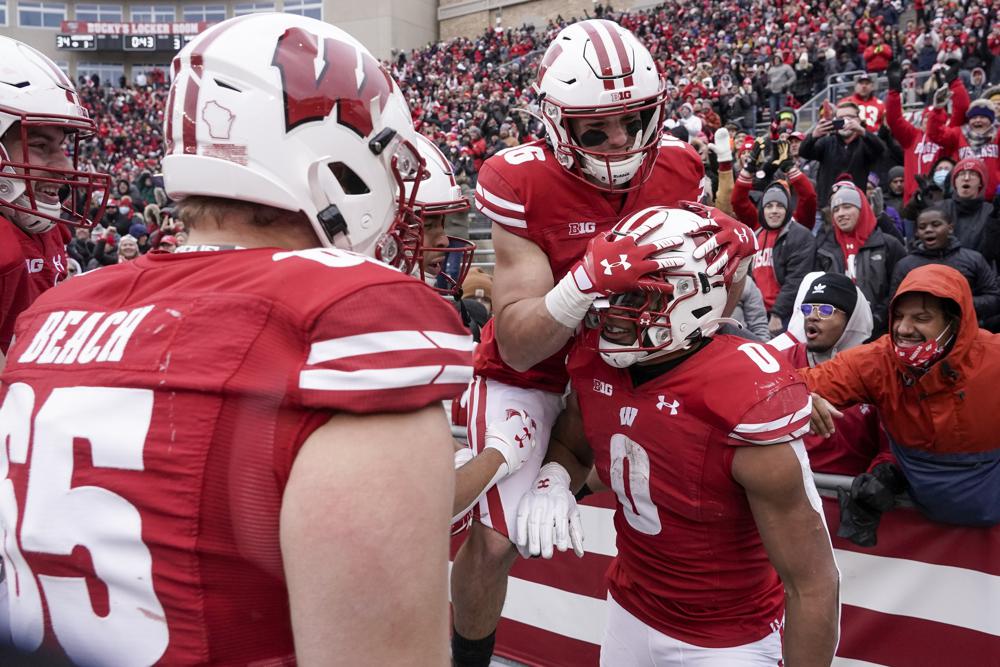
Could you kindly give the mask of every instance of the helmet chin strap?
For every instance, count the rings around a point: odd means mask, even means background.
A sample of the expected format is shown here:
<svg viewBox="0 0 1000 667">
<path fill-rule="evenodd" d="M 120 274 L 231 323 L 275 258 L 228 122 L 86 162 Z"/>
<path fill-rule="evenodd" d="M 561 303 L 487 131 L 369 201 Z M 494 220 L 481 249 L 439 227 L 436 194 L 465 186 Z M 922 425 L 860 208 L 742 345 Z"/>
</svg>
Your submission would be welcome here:
<svg viewBox="0 0 1000 667">
<path fill-rule="evenodd" d="M 40 234 L 48 231 L 54 227 L 56 223 L 51 220 L 38 216 L 28 211 L 4 207 L 1 203 L 0 210 L 6 210 L 12 222 L 25 232 L 29 234 Z M 36 206 L 46 211 L 49 215 L 56 216 L 61 212 L 61 207 L 47 205 L 36 201 Z M 31 205 L 27 194 L 23 194 L 13 203 L 27 210 Z"/>
</svg>

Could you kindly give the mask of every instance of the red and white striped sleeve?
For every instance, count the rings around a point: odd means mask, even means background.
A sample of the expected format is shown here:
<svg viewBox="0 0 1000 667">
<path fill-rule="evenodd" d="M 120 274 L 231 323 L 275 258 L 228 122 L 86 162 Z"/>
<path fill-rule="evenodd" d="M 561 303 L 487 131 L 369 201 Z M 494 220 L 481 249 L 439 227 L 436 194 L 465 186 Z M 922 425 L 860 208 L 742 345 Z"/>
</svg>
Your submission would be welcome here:
<svg viewBox="0 0 1000 667">
<path fill-rule="evenodd" d="M 418 281 L 405 278 L 405 282 L 375 285 L 360 290 L 334 304 L 318 317 L 308 334 L 307 348 L 297 379 L 300 401 L 305 407 L 355 413 L 407 412 L 460 395 L 471 379 L 473 340 L 453 307 L 429 287 Z"/>
<path fill-rule="evenodd" d="M 809 432 L 812 409 L 811 397 L 805 383 L 795 382 L 781 388 L 747 410 L 733 427 L 729 435 L 730 445 L 770 445 L 791 442 L 804 436 Z"/>
<path fill-rule="evenodd" d="M 493 163 L 497 159 L 501 160 L 504 158 L 494 158 L 484 163 L 479 172 L 476 189 L 475 202 L 477 210 L 488 219 L 501 225 L 513 233 L 520 235 L 524 235 L 527 229 L 527 222 L 525 208 L 519 195 L 503 176 Z"/>
</svg>

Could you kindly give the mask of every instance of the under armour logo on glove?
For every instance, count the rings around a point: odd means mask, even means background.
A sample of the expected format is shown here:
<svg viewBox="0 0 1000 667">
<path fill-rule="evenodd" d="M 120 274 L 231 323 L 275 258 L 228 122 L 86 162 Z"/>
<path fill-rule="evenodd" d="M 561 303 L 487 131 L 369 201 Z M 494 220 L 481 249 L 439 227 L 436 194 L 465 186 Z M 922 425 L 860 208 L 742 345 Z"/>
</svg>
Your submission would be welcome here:
<svg viewBox="0 0 1000 667">
<path fill-rule="evenodd" d="M 744 244 L 748 242 L 749 236 L 749 229 L 737 228 L 735 231 L 735 233 L 740 242 Z"/>
<path fill-rule="evenodd" d="M 524 410 L 514 409 L 506 409 L 504 421 L 499 422 L 495 421 L 490 423 L 487 427 L 484 440 L 486 448 L 497 450 L 503 457 L 507 465 L 507 475 L 517 470 L 530 458 L 536 443 L 535 433 L 537 428 L 536 422 Z"/>
<path fill-rule="evenodd" d="M 641 287 L 647 274 L 667 269 L 677 268 L 683 265 L 683 260 L 677 257 L 666 257 L 664 252 L 682 245 L 684 240 L 679 236 L 644 243 L 640 240 L 655 227 L 647 222 L 625 236 L 605 235 L 601 234 L 592 238 L 582 259 L 571 271 L 578 288 L 582 292 L 606 296 L 625 293 Z"/>
<path fill-rule="evenodd" d="M 540 489 L 544 489 L 549 487 L 550 483 L 550 479 L 546 478 L 545 479 L 539 480 L 536 488 Z"/>
<path fill-rule="evenodd" d="M 619 262 L 610 262 L 606 259 L 601 260 L 601 264 L 604 268 L 604 275 L 611 276 L 614 268 L 621 267 L 623 271 L 628 271 L 632 266 L 628 261 L 628 256 L 623 254 L 619 256 Z"/>
</svg>

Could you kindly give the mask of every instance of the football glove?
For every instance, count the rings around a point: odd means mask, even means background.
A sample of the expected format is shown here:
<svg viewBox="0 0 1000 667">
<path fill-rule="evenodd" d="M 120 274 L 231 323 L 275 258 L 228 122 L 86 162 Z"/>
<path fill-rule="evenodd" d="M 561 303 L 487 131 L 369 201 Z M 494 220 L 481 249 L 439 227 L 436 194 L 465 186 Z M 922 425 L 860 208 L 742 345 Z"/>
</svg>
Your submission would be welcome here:
<svg viewBox="0 0 1000 667">
<path fill-rule="evenodd" d="M 555 549 L 565 552 L 570 546 L 579 558 L 584 554 L 582 524 L 576 500 L 569 487 L 570 475 L 563 466 L 555 462 L 550 462 L 541 468 L 530 490 L 522 496 L 517 510 L 516 543 L 522 556 L 539 556 L 547 559 L 552 557 Z"/>
<path fill-rule="evenodd" d="M 536 445 L 536 422 L 523 410 L 507 409 L 504 421 L 490 423 L 487 427 L 484 438 L 485 449 L 495 449 L 503 456 L 506 468 L 501 477 L 511 474 L 522 467 L 530 457 Z"/>
<path fill-rule="evenodd" d="M 702 224 L 698 231 L 710 231 L 714 232 L 711 238 L 696 248 L 691 255 L 696 259 L 706 259 L 709 263 L 707 270 L 710 275 L 722 275 L 728 287 L 745 276 L 749 261 L 758 250 L 757 238 L 750 228 L 718 209 L 695 202 L 681 201 L 678 206 L 702 217 Z"/>
<path fill-rule="evenodd" d="M 629 292 L 642 286 L 644 276 L 655 271 L 682 266 L 683 260 L 677 258 L 661 259 L 652 257 L 664 250 L 682 245 L 683 241 L 680 237 L 661 239 L 652 243 L 641 243 L 643 235 L 654 228 L 648 223 L 626 236 L 599 234 L 591 239 L 583 256 L 545 297 L 546 308 L 554 319 L 570 329 L 575 328 L 584 318 L 596 298 Z"/>
</svg>

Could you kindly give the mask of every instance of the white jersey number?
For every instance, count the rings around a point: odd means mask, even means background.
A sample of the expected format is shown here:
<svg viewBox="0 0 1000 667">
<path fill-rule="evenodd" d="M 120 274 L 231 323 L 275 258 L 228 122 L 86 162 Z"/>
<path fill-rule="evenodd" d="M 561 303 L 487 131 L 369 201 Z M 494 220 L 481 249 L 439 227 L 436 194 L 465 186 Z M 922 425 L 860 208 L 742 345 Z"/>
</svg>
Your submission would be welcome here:
<svg viewBox="0 0 1000 667">
<path fill-rule="evenodd" d="M 0 513 L 12 642 L 22 651 L 37 651 L 44 637 L 43 596 L 59 643 L 74 663 L 116 666 L 148 665 L 157 661 L 167 648 L 169 637 L 163 609 L 153 589 L 151 554 L 142 540 L 142 518 L 135 507 L 119 495 L 97 486 L 72 486 L 75 439 L 89 441 L 93 467 L 143 471 L 143 450 L 153 411 L 153 391 L 136 389 L 84 387 L 55 389 L 39 409 L 32 428 L 35 394 L 28 384 L 12 384 L 0 410 L 0 442 L 9 444 L 0 448 Z M 96 576 L 107 586 L 109 612 L 102 617 L 93 609 L 86 578 L 34 575 L 22 553 L 26 552 L 69 557 L 77 546 L 89 551 Z M 30 449 L 31 471 L 23 505 L 20 509 L 9 474 L 10 464 L 27 464 Z M 129 405 L 112 420 L 98 419 L 108 405 Z"/>
<path fill-rule="evenodd" d="M 781 367 L 779 363 L 764 346 L 758 343 L 751 342 L 749 343 L 741 344 L 737 349 L 745 353 L 760 369 L 763 373 L 774 373 L 779 371 Z"/>
<path fill-rule="evenodd" d="M 507 149 L 500 152 L 509 164 L 516 165 L 535 160 L 541 161 L 545 161 L 545 155 L 543 149 L 537 146 L 526 145 L 524 146 L 518 146 Z"/>
<path fill-rule="evenodd" d="M 632 528 L 647 535 L 658 535 L 662 529 L 658 511 L 651 498 L 650 487 L 650 463 L 648 454 L 642 446 L 623 434 L 614 434 L 610 442 L 611 465 L 610 469 L 611 485 L 618 498 L 627 521 Z"/>
</svg>

